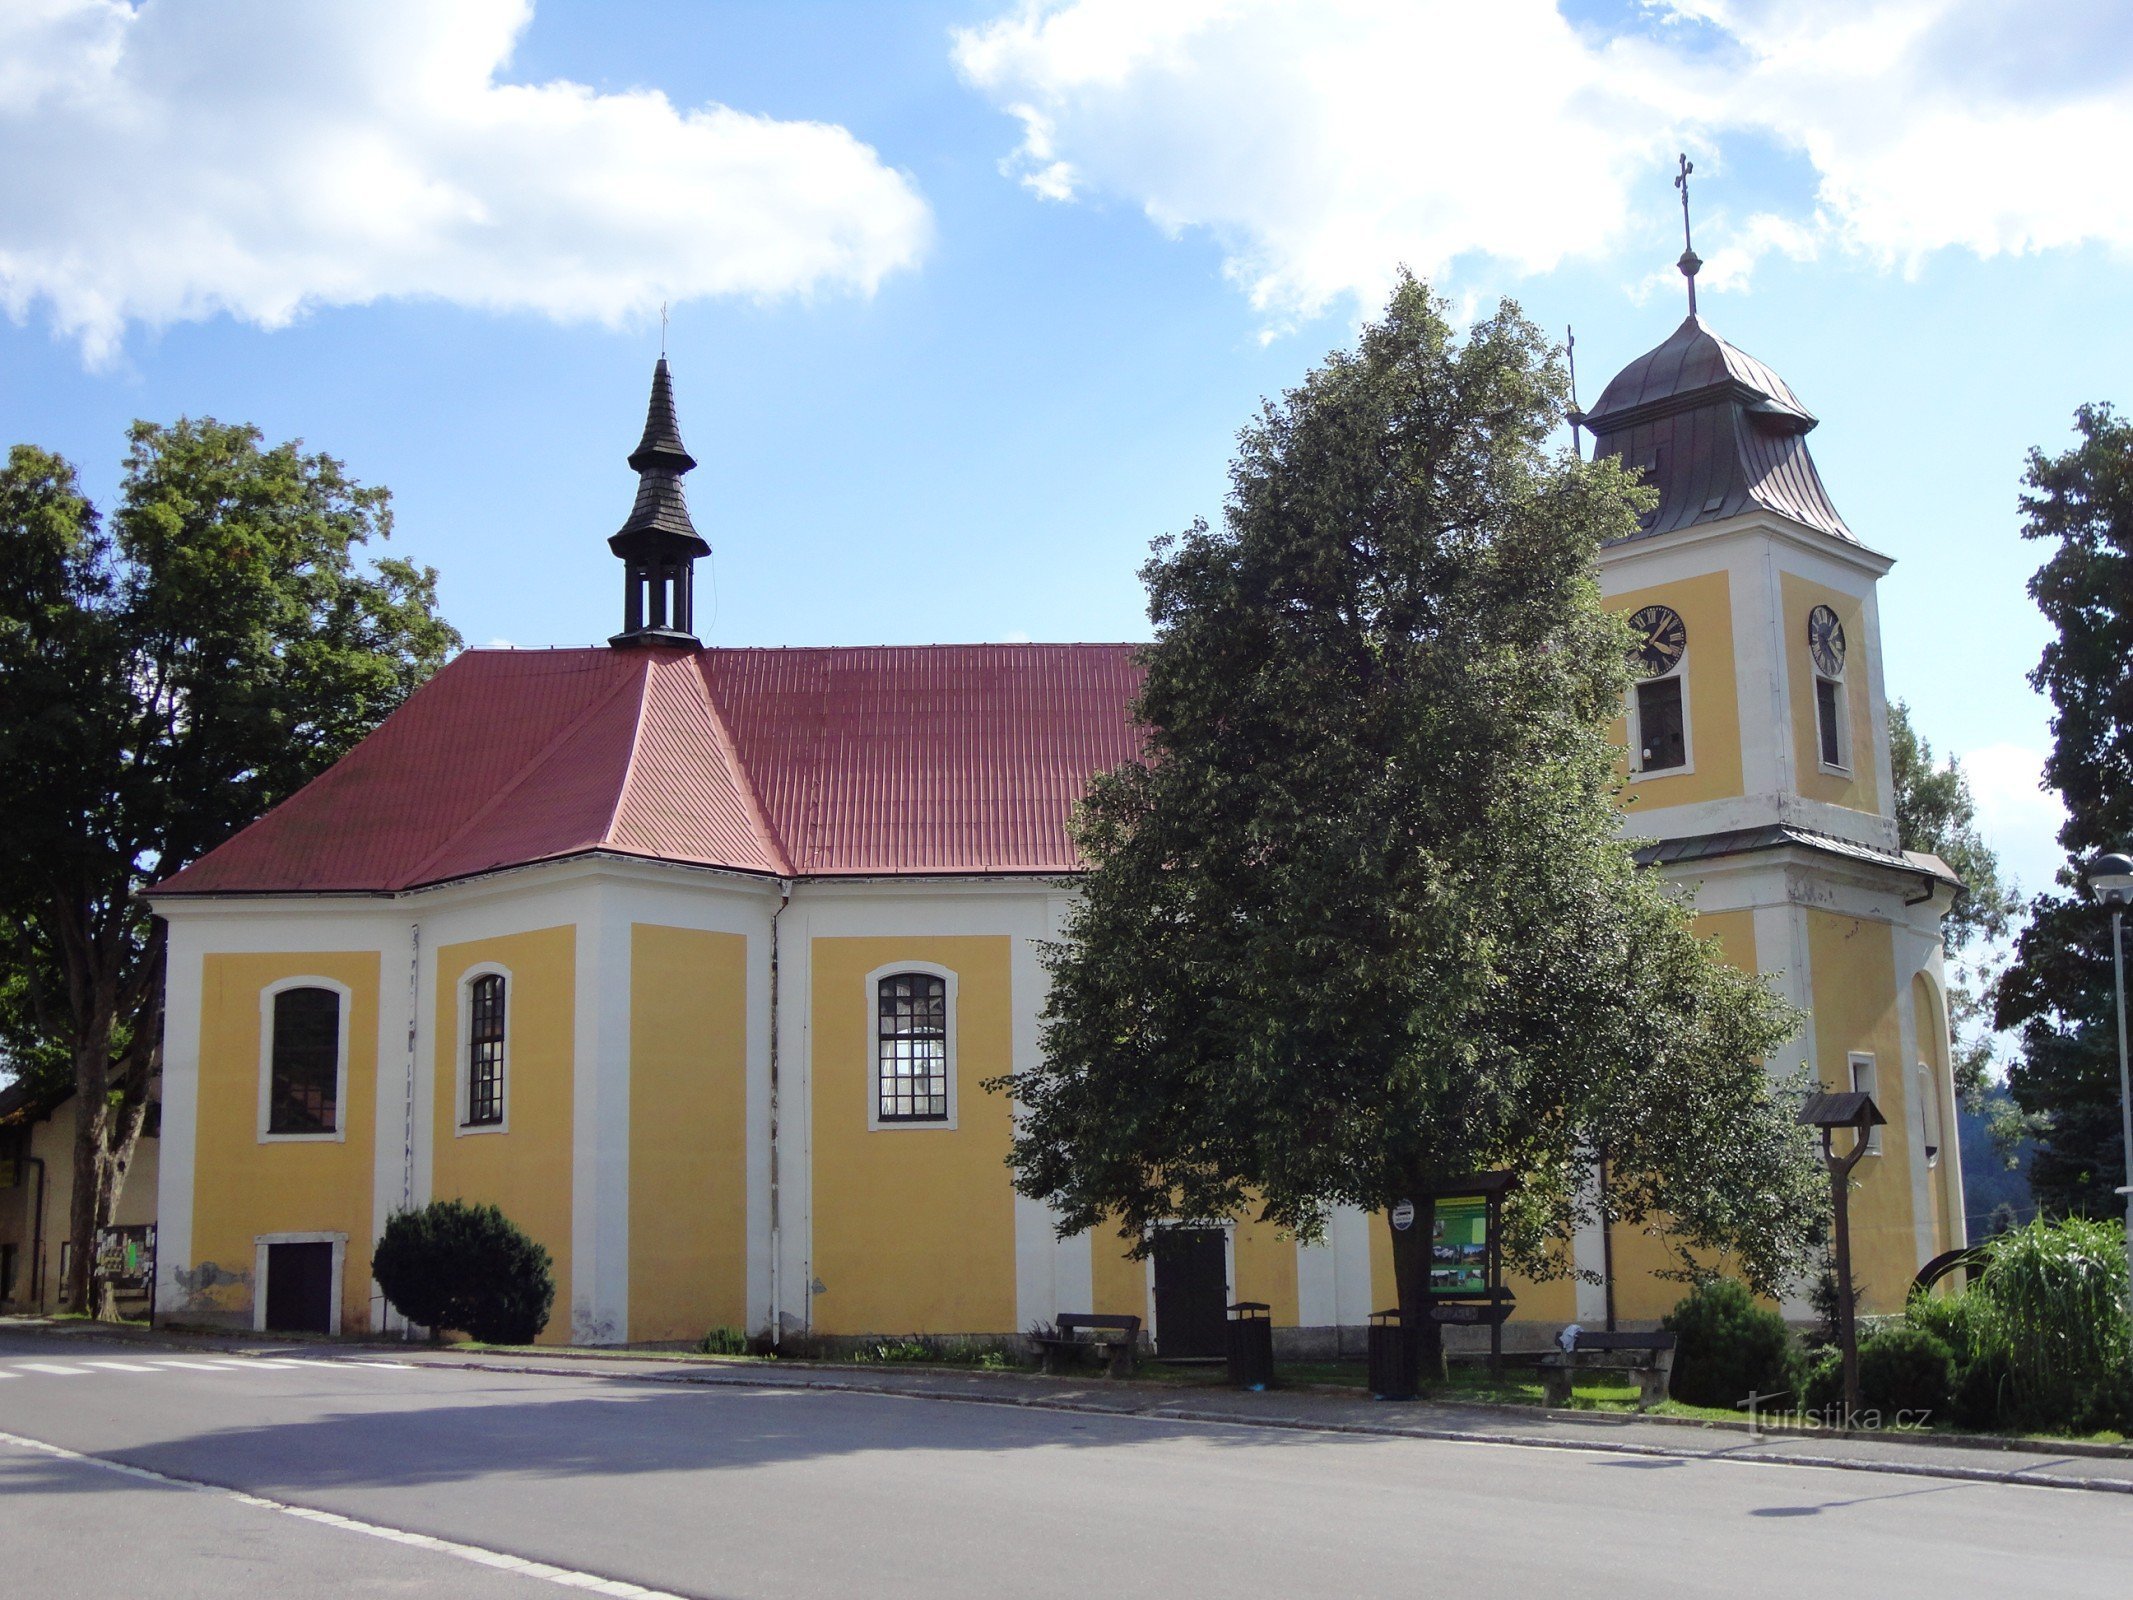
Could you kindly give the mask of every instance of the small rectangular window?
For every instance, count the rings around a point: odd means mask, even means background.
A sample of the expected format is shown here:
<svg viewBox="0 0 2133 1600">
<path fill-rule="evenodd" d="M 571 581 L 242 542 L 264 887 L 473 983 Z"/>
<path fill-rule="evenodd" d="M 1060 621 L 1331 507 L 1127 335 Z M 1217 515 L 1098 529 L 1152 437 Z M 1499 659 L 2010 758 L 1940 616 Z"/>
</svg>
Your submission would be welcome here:
<svg viewBox="0 0 2133 1600">
<path fill-rule="evenodd" d="M 877 1120 L 885 1122 L 948 1121 L 948 1093 L 946 980 L 928 973 L 903 973 L 881 978 L 878 987 L 877 1074 Z"/>
<path fill-rule="evenodd" d="M 1828 767 L 1841 769 L 1845 767 L 1843 740 L 1843 689 L 1839 681 L 1817 676 L 1816 683 L 1817 720 L 1821 764 Z"/>
<path fill-rule="evenodd" d="M 502 1123 L 505 1037 L 505 979 L 501 974 L 489 973 L 475 979 L 470 988 L 469 1006 L 467 1120 L 469 1126 L 496 1125 Z"/>
<path fill-rule="evenodd" d="M 1876 1095 L 1876 1073 L 1874 1057 L 1870 1054 L 1852 1054 L 1848 1060 L 1853 1091 L 1871 1096 Z M 1867 1152 L 1876 1155 L 1881 1154 L 1881 1128 L 1875 1126 L 1867 1135 Z"/>
<path fill-rule="evenodd" d="M 288 988 L 273 997 L 268 1133 L 279 1135 L 334 1134 L 338 1129 L 338 1086 L 340 1043 L 340 996 L 332 990 L 314 987 Z"/>
<path fill-rule="evenodd" d="M 1680 768 L 1686 764 L 1685 731 L 1681 677 L 1671 676 L 1644 681 L 1637 686 L 1637 731 L 1640 749 L 1638 771 L 1649 772 Z"/>
</svg>

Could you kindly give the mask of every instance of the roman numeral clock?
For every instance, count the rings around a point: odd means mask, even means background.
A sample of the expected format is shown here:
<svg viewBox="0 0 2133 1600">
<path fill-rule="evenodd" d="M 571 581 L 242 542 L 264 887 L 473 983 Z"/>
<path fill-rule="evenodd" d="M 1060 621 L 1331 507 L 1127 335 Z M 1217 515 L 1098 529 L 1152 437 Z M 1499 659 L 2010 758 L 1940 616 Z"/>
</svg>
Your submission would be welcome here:
<svg viewBox="0 0 2133 1600">
<path fill-rule="evenodd" d="M 1634 652 L 1635 664 L 1644 677 L 1660 677 L 1673 670 L 1681 661 L 1686 645 L 1686 628 L 1679 614 L 1668 606 L 1655 604 L 1641 609 L 1631 617 L 1630 624 L 1637 636 Z"/>
</svg>

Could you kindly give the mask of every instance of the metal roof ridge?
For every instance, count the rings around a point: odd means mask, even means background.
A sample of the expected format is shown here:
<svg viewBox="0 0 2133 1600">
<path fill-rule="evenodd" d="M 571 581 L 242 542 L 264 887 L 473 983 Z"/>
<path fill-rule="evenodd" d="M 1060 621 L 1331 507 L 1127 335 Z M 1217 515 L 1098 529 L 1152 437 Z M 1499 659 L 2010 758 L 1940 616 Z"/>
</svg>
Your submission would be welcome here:
<svg viewBox="0 0 2133 1600">
<path fill-rule="evenodd" d="M 741 756 L 724 711 L 704 669 L 707 651 L 698 651 L 691 663 L 691 676 L 709 714 L 719 750 L 767 856 L 777 864 L 782 876 L 796 877 L 791 854 L 762 801 L 753 773 Z"/>
<path fill-rule="evenodd" d="M 518 792 L 545 763 L 563 745 L 628 688 L 633 677 L 644 678 L 644 660 L 632 660 L 639 672 L 625 675 L 610 692 L 595 697 L 582 712 L 563 726 L 551 739 L 520 765 L 519 770 L 461 825 L 440 842 L 436 849 L 420 859 L 405 875 L 398 888 L 422 881 L 422 874 L 493 814 L 506 800 Z"/>
<path fill-rule="evenodd" d="M 606 820 L 596 837 L 601 845 L 611 845 L 624 809 L 630 798 L 637 776 L 637 769 L 642 749 L 647 707 L 651 696 L 653 677 L 658 664 L 647 651 L 643 671 L 637 675 L 638 688 L 637 705 L 628 742 L 629 752 L 621 782 L 616 785 Z"/>
</svg>

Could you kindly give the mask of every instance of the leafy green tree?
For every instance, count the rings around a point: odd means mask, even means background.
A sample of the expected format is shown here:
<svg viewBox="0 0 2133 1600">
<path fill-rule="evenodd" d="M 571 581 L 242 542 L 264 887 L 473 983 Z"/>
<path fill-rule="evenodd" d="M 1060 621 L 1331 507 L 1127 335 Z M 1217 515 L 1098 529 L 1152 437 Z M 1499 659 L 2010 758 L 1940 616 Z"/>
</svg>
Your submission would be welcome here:
<svg viewBox="0 0 2133 1600">
<path fill-rule="evenodd" d="M 2063 799 L 2069 816 L 2058 838 L 2068 855 L 2056 891 L 2037 898 L 1997 997 L 1996 1023 L 2020 1031 L 2020 1059 L 2008 1072 L 2013 1097 L 2041 1126 L 2030 1178 L 2040 1204 L 2052 1213 L 2109 1216 L 2123 1209 L 2113 1190 L 2124 1182 L 2109 918 L 2079 886 L 2080 867 L 2097 853 L 2133 843 L 2133 683 L 2124 666 L 2133 656 L 2133 426 L 2104 404 L 2076 412 L 2077 443 L 2054 457 L 2032 449 L 2025 480 L 2023 536 L 2052 547 L 2028 588 L 2055 632 L 2030 680 L 2053 701 L 2053 744 L 2044 779 Z"/>
<path fill-rule="evenodd" d="M 0 934 L 7 938 L 0 1033 L 12 1065 L 47 1071 L 60 1054 L 77 1095 L 70 1234 L 84 1241 L 108 1221 L 126 1177 L 160 1059 L 164 930 L 139 892 L 217 844 L 337 759 L 443 662 L 459 637 L 435 612 L 435 573 L 391 558 L 359 570 L 355 549 L 390 532 L 388 492 L 350 481 L 340 463 L 291 443 L 263 450 L 258 430 L 206 420 L 133 425 L 116 511 L 106 524 L 61 457 L 17 445 L 0 474 L 0 790 L 9 796 L 9 826 L 0 832 Z M 63 1293 L 68 1306 L 87 1306 L 91 1251 L 76 1248 Z"/>
<path fill-rule="evenodd" d="M 1156 634 L 1136 710 L 1147 754 L 1094 782 L 1076 823 L 1089 870 L 1056 950 L 1040 1066 L 1002 1080 L 1024 1106 L 1012 1159 L 1018 1189 L 1058 1207 L 1065 1231 L 1110 1225 L 1140 1254 L 1164 1218 L 1259 1215 L 1310 1238 L 1337 1202 L 1379 1211 L 1411 1198 L 1419 1216 L 1392 1236 L 1403 1311 L 1423 1327 L 1434 1187 L 1483 1168 L 1521 1173 L 1507 1223 L 1511 1256 L 1528 1272 L 1560 1276 L 1576 1221 L 1602 1203 L 1581 1179 L 1604 1148 L 1617 1220 L 1660 1219 L 1683 1249 L 1723 1254 L 1758 1287 L 1771 1287 L 1801 1260 L 1823 1202 L 1790 1103 L 1761 1067 L 1798 1020 L 1758 979 L 1726 965 L 1667 887 L 1618 837 L 1619 751 L 1608 734 L 1624 703 L 1630 634 L 1600 603 L 1593 564 L 1602 541 L 1634 533 L 1646 493 L 1613 462 L 1583 463 L 1545 447 L 1566 398 L 1561 367 L 1539 332 L 1508 303 L 1457 339 L 1440 300 L 1404 278 L 1385 315 L 1242 433 L 1223 525 L 1160 541 L 1144 572 Z"/>
<path fill-rule="evenodd" d="M 1954 1045 L 1953 1077 L 1967 1109 L 1980 1110 L 1992 1075 L 1994 1044 L 1990 1026 L 1996 973 L 1996 944 L 2007 937 L 2020 905 L 2018 888 L 2003 878 L 1997 855 L 1976 827 L 1976 806 L 1967 777 L 1955 757 L 1936 764 L 1931 744 L 1914 729 L 1907 704 L 1899 700 L 1890 705 L 1890 739 L 1896 817 L 1901 848 L 1937 855 L 1955 871 L 1965 886 L 1942 924 L 1948 963 L 1948 1002 Z M 2009 1145 L 2023 1132 L 2017 1119 L 1995 1129 Z"/>
</svg>

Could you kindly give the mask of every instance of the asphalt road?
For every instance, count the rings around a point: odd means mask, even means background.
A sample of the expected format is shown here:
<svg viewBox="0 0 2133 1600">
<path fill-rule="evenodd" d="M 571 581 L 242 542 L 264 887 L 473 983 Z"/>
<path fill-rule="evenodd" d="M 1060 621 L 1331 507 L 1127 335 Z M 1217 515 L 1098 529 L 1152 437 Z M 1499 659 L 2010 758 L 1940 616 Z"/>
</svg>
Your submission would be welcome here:
<svg viewBox="0 0 2133 1600">
<path fill-rule="evenodd" d="M 0 1334 L 0 1593 L 29 1596 L 526 1596 L 623 1583 L 684 1596 L 1396 1596 L 1813 1596 L 1821 1594 L 2122 1596 L 2133 1567 L 2133 1497 L 1713 1460 L 1675 1461 L 1582 1452 L 1267 1430 L 824 1392 L 760 1391 L 325 1360 L 292 1351 L 279 1363 Z M 511 1557 L 556 1569 L 544 1576 L 494 1565 Z"/>
</svg>

